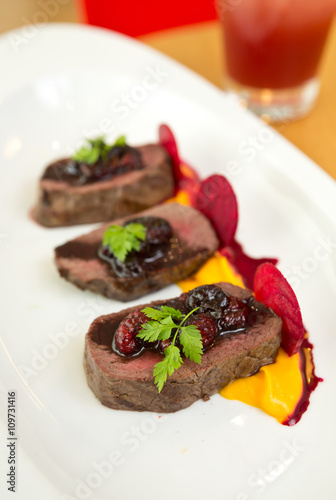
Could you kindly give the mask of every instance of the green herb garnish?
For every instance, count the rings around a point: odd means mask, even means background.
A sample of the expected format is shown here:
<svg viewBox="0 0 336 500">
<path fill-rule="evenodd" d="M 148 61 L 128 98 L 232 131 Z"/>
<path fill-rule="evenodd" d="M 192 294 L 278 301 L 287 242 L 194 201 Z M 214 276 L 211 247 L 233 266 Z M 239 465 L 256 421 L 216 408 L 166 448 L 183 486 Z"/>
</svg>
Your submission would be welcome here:
<svg viewBox="0 0 336 500">
<path fill-rule="evenodd" d="M 109 247 L 110 251 L 114 254 L 116 258 L 123 262 L 125 261 L 127 254 L 133 250 L 138 251 L 140 250 L 141 242 L 145 240 L 146 236 L 146 227 L 138 223 L 130 223 L 125 226 L 113 225 L 108 227 L 103 236 L 103 245 Z"/>
<path fill-rule="evenodd" d="M 126 146 L 126 138 L 123 134 L 123 136 L 118 137 L 114 144 L 110 145 L 107 144 L 104 139 L 104 136 L 101 136 L 95 139 L 86 139 L 87 144 L 78 149 L 72 157 L 73 160 L 91 165 L 95 163 L 100 159 L 106 162 L 108 153 L 113 147 L 118 146 Z"/>
<path fill-rule="evenodd" d="M 116 139 L 116 140 L 112 147 L 115 146 L 125 146 L 126 144 L 126 136 L 124 135 L 120 136 Z"/>
<path fill-rule="evenodd" d="M 190 315 L 195 312 L 198 308 L 194 309 L 184 316 L 179 310 L 166 306 L 161 306 L 161 311 L 150 307 L 145 307 L 142 311 L 146 316 L 152 320 L 144 324 L 137 336 L 146 341 L 166 340 L 170 338 L 174 329 L 176 329 L 171 344 L 164 351 L 165 356 L 163 360 L 155 365 L 153 372 L 154 380 L 160 393 L 168 377 L 181 366 L 183 362 L 179 348 L 175 344 L 178 335 L 185 356 L 196 363 L 201 364 L 201 358 L 203 345 L 201 335 L 197 327 L 194 325 L 183 326 Z M 180 320 L 179 324 L 175 323 L 174 319 Z"/>
</svg>

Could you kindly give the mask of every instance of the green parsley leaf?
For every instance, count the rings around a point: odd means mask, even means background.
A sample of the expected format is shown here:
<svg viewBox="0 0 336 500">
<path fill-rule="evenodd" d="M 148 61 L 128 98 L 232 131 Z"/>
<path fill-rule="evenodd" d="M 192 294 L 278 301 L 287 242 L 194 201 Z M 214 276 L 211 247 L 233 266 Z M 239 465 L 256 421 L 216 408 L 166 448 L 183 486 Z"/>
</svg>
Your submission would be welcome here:
<svg viewBox="0 0 336 500">
<path fill-rule="evenodd" d="M 148 307 L 141 310 L 148 318 L 153 319 L 143 325 L 137 336 L 143 340 L 152 342 L 169 339 L 173 336 L 171 343 L 164 351 L 165 359 L 155 365 L 153 374 L 160 393 L 167 379 L 174 371 L 180 367 L 183 362 L 180 351 L 181 350 L 174 345 L 179 334 L 179 339 L 186 357 L 195 362 L 200 364 L 203 346 L 201 334 L 195 325 L 183 326 L 190 315 L 198 309 L 197 307 L 184 316 L 181 311 L 167 306 L 161 306 L 160 310 Z M 179 325 L 174 322 L 173 317 L 180 320 Z"/>
<path fill-rule="evenodd" d="M 147 230 L 145 226 L 139 223 L 130 223 L 125 226 L 126 230 L 136 238 L 143 241 L 144 240 L 145 240 Z"/>
<path fill-rule="evenodd" d="M 104 161 L 106 161 L 108 156 L 109 151 L 115 146 L 126 146 L 126 137 L 123 135 L 116 139 L 115 143 L 109 146 L 105 141 L 104 136 L 101 136 L 94 139 L 86 139 L 87 145 L 82 146 L 79 150 L 75 152 L 72 158 L 76 161 L 85 163 L 89 165 L 92 165 L 97 162 L 100 158 Z"/>
<path fill-rule="evenodd" d="M 104 136 L 100 136 L 94 139 L 87 139 L 87 141 L 93 148 L 97 148 L 100 149 L 103 147 L 107 146 L 106 142 L 105 144 Z"/>
<path fill-rule="evenodd" d="M 125 261 L 127 254 L 133 250 L 139 251 L 141 245 L 141 241 L 144 241 L 146 237 L 146 228 L 141 224 L 135 223 L 131 223 L 125 226 L 112 225 L 108 227 L 103 236 L 103 245 L 109 247 L 110 251 L 114 254 L 116 258 L 123 262 Z"/>
<path fill-rule="evenodd" d="M 104 160 L 107 158 L 107 154 L 111 147 L 106 144 L 103 136 L 93 139 L 86 139 L 87 145 L 82 146 L 72 157 L 75 160 L 79 162 L 83 162 L 91 165 L 97 162 L 100 157 Z"/>
<path fill-rule="evenodd" d="M 170 316 L 161 320 L 160 322 L 156 321 L 150 321 L 144 324 L 141 329 L 136 336 L 144 340 L 153 342 L 159 340 L 165 340 L 170 338 L 173 328 L 177 328 L 178 325 L 176 325 Z"/>
<path fill-rule="evenodd" d="M 126 144 L 126 136 L 124 135 L 118 137 L 113 145 L 114 146 L 125 146 Z"/>
<path fill-rule="evenodd" d="M 195 325 L 189 325 L 186 327 L 181 327 L 180 330 L 179 340 L 183 348 L 183 351 L 186 357 L 199 364 L 201 364 L 201 356 L 203 351 L 203 347 L 202 338 L 200 333 L 198 329 Z"/>
<path fill-rule="evenodd" d="M 183 363 L 179 348 L 174 345 L 170 345 L 164 350 L 165 357 L 162 361 L 156 364 L 153 371 L 154 381 L 158 388 L 159 393 L 160 393 L 166 381 L 168 376 L 172 375 L 172 373 L 180 367 Z"/>
<path fill-rule="evenodd" d="M 142 311 L 147 317 L 151 319 L 160 321 L 166 317 L 164 313 L 161 310 L 149 307 L 145 307 Z"/>
<path fill-rule="evenodd" d="M 168 306 L 161 306 L 161 309 L 157 309 L 149 307 L 147 307 L 142 310 L 146 315 L 148 317 L 151 319 L 159 321 L 163 320 L 165 318 L 170 316 L 178 319 L 182 318 L 182 314 L 179 310 L 172 308 Z"/>
<path fill-rule="evenodd" d="M 99 150 L 97 149 L 90 148 L 83 146 L 71 157 L 76 161 L 86 163 L 90 165 L 95 163 L 99 158 Z"/>
<path fill-rule="evenodd" d="M 165 305 L 164 304 L 161 308 L 162 312 L 168 316 L 169 315 L 173 317 L 178 319 L 182 319 L 183 315 L 182 315 L 181 311 Z"/>
<path fill-rule="evenodd" d="M 105 143 L 104 136 L 101 136 L 95 139 L 88 140 L 92 147 L 92 150 L 98 152 L 98 156 L 97 160 L 99 157 L 104 161 L 106 161 L 109 152 L 112 148 L 112 146 Z"/>
</svg>

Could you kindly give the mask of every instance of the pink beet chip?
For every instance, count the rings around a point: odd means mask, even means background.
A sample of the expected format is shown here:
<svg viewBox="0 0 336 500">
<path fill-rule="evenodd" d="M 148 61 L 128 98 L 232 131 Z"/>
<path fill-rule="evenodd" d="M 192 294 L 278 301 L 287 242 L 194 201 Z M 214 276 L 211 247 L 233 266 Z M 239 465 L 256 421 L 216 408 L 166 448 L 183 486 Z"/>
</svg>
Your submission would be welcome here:
<svg viewBox="0 0 336 500">
<path fill-rule="evenodd" d="M 296 295 L 286 279 L 278 269 L 272 263 L 264 263 L 257 268 L 254 279 L 254 291 L 256 299 L 272 309 L 283 320 L 282 341 L 282 346 L 289 356 L 297 353 L 304 339 L 305 329 L 303 323 L 299 304 Z"/>
<path fill-rule="evenodd" d="M 181 163 L 178 152 L 177 144 L 173 133 L 169 127 L 165 124 L 161 124 L 159 127 L 159 144 L 164 147 L 167 151 L 171 158 L 173 170 L 174 178 L 177 185 L 184 177 L 180 167 Z"/>
<path fill-rule="evenodd" d="M 235 240 L 230 243 L 230 247 L 224 247 L 219 250 L 221 254 L 229 260 L 229 261 L 236 269 L 243 278 L 245 284 L 248 288 L 253 289 L 254 280 L 254 276 L 259 266 L 265 262 L 269 262 L 273 264 L 277 264 L 277 259 L 268 257 L 262 258 L 253 258 L 247 255 L 244 251 L 242 245 Z"/>
<path fill-rule="evenodd" d="M 227 247 L 232 242 L 235 234 L 238 222 L 238 206 L 235 194 L 230 184 L 225 177 L 218 175 L 212 175 L 202 182 L 199 190 L 193 198 L 193 206 L 200 211 L 209 219 L 213 226 L 222 245 Z"/>
</svg>

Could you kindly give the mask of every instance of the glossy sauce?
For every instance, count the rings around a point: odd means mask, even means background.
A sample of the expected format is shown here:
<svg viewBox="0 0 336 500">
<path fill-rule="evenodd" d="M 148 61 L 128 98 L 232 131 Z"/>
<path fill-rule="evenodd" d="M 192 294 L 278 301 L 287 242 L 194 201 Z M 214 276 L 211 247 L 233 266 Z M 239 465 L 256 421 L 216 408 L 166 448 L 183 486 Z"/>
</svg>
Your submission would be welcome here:
<svg viewBox="0 0 336 500">
<path fill-rule="evenodd" d="M 115 275 L 120 278 L 138 277 L 142 275 L 146 276 L 148 273 L 152 273 L 170 265 L 173 263 L 177 264 L 187 258 L 189 254 L 188 250 L 178 238 L 174 234 L 168 244 L 156 245 L 147 252 L 143 254 L 133 251 L 127 256 L 125 262 L 122 262 L 116 258 L 114 256 L 107 247 L 101 246 L 98 251 L 98 256 L 103 260 L 110 264 Z"/>
<path fill-rule="evenodd" d="M 80 186 L 97 182 L 109 180 L 117 176 L 122 175 L 135 170 L 140 170 L 144 168 L 140 152 L 135 148 L 127 146 L 115 146 L 111 148 L 105 160 L 100 159 L 92 165 L 76 161 L 71 158 L 67 158 L 56 161 L 47 167 L 43 175 L 42 179 L 48 179 L 66 183 L 72 186 Z M 46 205 L 48 200 L 44 200 Z"/>
<path fill-rule="evenodd" d="M 147 216 L 133 218 L 127 221 L 124 226 L 134 223 L 143 225 L 146 229 L 146 239 L 142 241 L 139 249 L 131 251 L 126 257 L 124 263 L 115 257 L 108 246 L 100 246 L 98 252 L 99 258 L 109 263 L 115 275 L 120 278 L 128 278 L 142 276 L 146 277 L 149 273 L 153 273 L 162 269 L 182 262 L 189 257 L 190 251 L 179 237 L 174 233 L 172 228 L 168 221 L 159 217 Z"/>
</svg>

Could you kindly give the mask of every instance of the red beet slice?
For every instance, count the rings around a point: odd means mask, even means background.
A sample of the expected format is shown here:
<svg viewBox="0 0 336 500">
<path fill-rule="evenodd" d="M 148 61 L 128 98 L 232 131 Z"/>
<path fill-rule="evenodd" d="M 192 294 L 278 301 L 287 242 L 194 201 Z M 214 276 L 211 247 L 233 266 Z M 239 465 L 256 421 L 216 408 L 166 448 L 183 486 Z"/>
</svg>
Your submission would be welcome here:
<svg viewBox="0 0 336 500">
<path fill-rule="evenodd" d="M 254 279 L 254 291 L 256 299 L 272 309 L 283 320 L 282 341 L 282 347 L 290 356 L 298 352 L 301 345 L 304 339 L 305 329 L 303 323 L 299 304 L 296 296 L 293 290 L 283 275 L 275 266 L 270 263 L 263 263 L 257 270 Z"/>
<path fill-rule="evenodd" d="M 185 166 L 187 164 L 181 160 L 179 156 L 177 145 L 174 135 L 170 128 L 165 123 L 159 126 L 159 144 L 165 148 L 171 158 L 175 183 L 175 195 L 180 188 L 186 191 L 192 196 L 199 189 L 200 179 L 197 173 L 192 167 L 188 165 L 188 168 L 183 171 L 182 162 Z"/>
<path fill-rule="evenodd" d="M 222 245 L 227 247 L 232 242 L 235 234 L 238 222 L 238 206 L 235 194 L 230 184 L 225 177 L 218 175 L 212 175 L 206 179 L 201 183 L 199 191 L 194 196 L 192 202 L 194 207 L 203 213 L 209 219 L 213 226 Z"/>
<path fill-rule="evenodd" d="M 230 247 L 225 247 L 220 249 L 220 253 L 227 258 L 230 263 L 234 266 L 239 273 L 244 279 L 244 283 L 249 289 L 253 289 L 254 283 L 254 278 L 256 271 L 260 265 L 264 263 L 269 262 L 275 265 L 277 264 L 278 260 L 274 258 L 269 257 L 257 258 L 253 258 L 249 256 L 245 253 L 241 244 L 235 240 L 231 242 Z"/>
<path fill-rule="evenodd" d="M 173 172 L 176 184 L 178 184 L 184 177 L 180 167 L 181 163 L 178 152 L 177 144 L 173 133 L 169 127 L 165 124 L 161 124 L 159 127 L 159 144 L 165 148 L 170 156 L 172 161 Z"/>
</svg>

